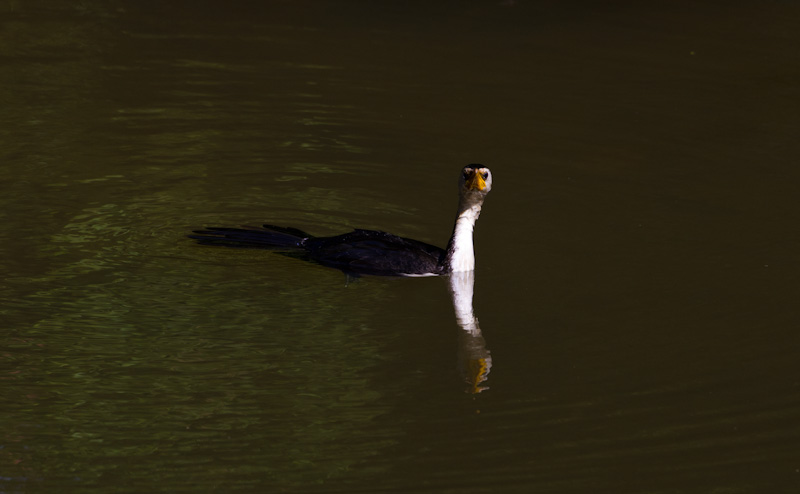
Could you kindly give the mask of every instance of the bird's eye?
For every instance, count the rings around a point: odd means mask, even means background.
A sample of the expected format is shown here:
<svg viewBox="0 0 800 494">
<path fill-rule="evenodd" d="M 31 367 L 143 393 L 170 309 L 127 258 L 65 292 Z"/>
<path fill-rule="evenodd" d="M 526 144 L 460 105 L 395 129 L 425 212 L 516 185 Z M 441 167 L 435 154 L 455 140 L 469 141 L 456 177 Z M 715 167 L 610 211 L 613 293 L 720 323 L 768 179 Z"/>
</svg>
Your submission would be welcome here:
<svg viewBox="0 0 800 494">
<path fill-rule="evenodd" d="M 487 172 L 483 172 L 482 174 L 482 178 L 485 180 L 488 179 L 489 173 Z"/>
</svg>

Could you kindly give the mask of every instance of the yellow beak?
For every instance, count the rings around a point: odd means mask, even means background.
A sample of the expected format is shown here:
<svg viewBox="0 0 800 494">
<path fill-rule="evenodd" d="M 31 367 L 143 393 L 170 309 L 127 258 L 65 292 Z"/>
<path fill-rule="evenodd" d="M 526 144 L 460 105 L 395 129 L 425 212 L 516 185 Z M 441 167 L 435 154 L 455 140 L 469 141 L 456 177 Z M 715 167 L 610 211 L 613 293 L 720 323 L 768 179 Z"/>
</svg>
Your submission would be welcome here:
<svg viewBox="0 0 800 494">
<path fill-rule="evenodd" d="M 482 190 L 485 188 L 486 184 L 481 174 L 475 171 L 467 179 L 465 183 L 466 187 L 470 190 Z"/>
</svg>

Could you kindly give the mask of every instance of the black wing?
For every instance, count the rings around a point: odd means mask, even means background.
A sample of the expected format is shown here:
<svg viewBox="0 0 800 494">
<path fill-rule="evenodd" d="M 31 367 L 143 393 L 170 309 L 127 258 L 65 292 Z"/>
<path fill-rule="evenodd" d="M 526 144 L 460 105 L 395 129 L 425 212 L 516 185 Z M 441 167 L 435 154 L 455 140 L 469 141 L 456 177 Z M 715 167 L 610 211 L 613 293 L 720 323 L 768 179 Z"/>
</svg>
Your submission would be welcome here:
<svg viewBox="0 0 800 494">
<path fill-rule="evenodd" d="M 378 231 L 364 230 L 356 230 L 350 233 L 333 237 L 311 238 L 304 242 L 311 259 L 323 265 L 339 269 L 347 273 L 389 276 L 426 275 L 443 275 L 442 261 L 445 254 L 444 250 L 436 246 Z"/>
</svg>

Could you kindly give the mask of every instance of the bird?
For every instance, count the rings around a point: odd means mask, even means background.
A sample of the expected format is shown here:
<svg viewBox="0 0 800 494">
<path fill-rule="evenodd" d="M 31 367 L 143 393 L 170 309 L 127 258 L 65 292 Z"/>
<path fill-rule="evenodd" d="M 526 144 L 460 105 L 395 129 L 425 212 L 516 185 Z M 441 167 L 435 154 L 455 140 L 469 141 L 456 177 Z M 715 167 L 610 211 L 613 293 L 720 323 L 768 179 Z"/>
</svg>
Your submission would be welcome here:
<svg viewBox="0 0 800 494">
<path fill-rule="evenodd" d="M 492 187 L 492 174 L 488 168 L 480 164 L 469 164 L 462 169 L 458 180 L 459 202 L 453 232 L 445 249 L 419 241 L 394 235 L 383 231 L 359 229 L 338 236 L 317 237 L 295 228 L 265 224 L 261 227 L 210 227 L 194 231 L 189 237 L 203 245 L 267 249 L 276 251 L 340 270 L 349 276 L 358 277 L 362 275 L 408 277 L 439 276 L 475 270 L 475 258 L 473 242 L 473 231 L 485 199 Z"/>
</svg>

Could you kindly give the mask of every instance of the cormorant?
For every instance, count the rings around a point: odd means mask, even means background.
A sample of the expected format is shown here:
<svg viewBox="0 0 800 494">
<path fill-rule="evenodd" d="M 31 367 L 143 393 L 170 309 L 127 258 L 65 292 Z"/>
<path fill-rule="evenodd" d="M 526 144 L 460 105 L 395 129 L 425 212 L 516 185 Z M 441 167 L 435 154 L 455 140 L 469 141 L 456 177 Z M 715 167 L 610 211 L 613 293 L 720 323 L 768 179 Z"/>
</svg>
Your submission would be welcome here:
<svg viewBox="0 0 800 494">
<path fill-rule="evenodd" d="M 485 198 L 492 186 L 492 176 L 489 169 L 479 164 L 472 164 L 463 168 L 459 178 L 459 197 L 458 210 L 452 235 L 445 250 L 429 244 L 379 231 L 356 229 L 352 232 L 332 237 L 314 237 L 298 229 L 265 225 L 261 228 L 237 228 L 215 227 L 195 231 L 190 237 L 205 245 L 271 249 L 298 256 L 322 265 L 339 269 L 349 275 L 407 276 L 434 276 L 474 270 L 475 264 L 473 241 L 473 230 Z"/>
</svg>

